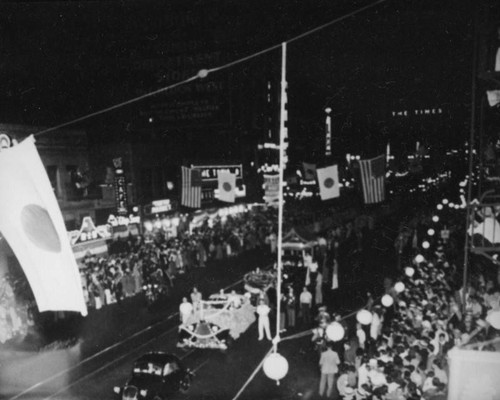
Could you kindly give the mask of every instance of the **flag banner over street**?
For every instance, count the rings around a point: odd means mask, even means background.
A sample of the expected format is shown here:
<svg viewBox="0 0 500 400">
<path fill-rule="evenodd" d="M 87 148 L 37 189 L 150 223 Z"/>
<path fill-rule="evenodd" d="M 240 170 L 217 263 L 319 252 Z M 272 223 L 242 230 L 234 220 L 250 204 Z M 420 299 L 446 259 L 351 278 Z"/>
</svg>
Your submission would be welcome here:
<svg viewBox="0 0 500 400">
<path fill-rule="evenodd" d="M 316 176 L 316 164 L 314 164 L 303 162 L 304 178 L 304 180 L 309 181 L 315 180 Z"/>
<path fill-rule="evenodd" d="M 317 169 L 317 173 L 319 189 L 320 195 L 322 200 L 326 200 L 339 197 L 340 193 L 338 173 L 338 165 L 332 165 L 332 166 Z"/>
<path fill-rule="evenodd" d="M 182 184 L 181 205 L 192 208 L 201 208 L 201 176 L 200 171 L 196 169 L 191 169 L 186 167 L 182 167 Z"/>
<path fill-rule="evenodd" d="M 385 200 L 385 169 L 386 159 L 385 155 L 381 155 L 372 159 L 364 160 L 359 161 L 362 184 L 365 204 L 379 203 Z"/>
<path fill-rule="evenodd" d="M 83 315 L 87 314 L 79 271 L 71 248 L 61 212 L 48 177 L 34 143 L 34 138 L 31 136 L 18 145 L 0 152 L 0 184 L 3 189 L 0 192 L 0 230 L 15 254 L 28 279 L 40 312 L 47 311 L 77 311 Z"/>
<path fill-rule="evenodd" d="M 229 172 L 223 171 L 219 171 L 218 176 L 218 180 L 219 200 L 225 202 L 229 202 L 234 203 L 236 195 L 236 175 Z"/>
</svg>

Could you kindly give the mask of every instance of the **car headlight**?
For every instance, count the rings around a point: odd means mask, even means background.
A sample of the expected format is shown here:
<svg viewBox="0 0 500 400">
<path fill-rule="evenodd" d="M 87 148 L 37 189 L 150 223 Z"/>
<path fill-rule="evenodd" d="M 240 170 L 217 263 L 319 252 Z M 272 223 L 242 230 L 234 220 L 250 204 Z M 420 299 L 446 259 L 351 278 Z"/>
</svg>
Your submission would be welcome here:
<svg viewBox="0 0 500 400">
<path fill-rule="evenodd" d="M 139 392 L 141 396 L 145 397 L 147 394 L 147 390 L 143 389 L 145 390 L 140 390 L 140 392 Z"/>
</svg>

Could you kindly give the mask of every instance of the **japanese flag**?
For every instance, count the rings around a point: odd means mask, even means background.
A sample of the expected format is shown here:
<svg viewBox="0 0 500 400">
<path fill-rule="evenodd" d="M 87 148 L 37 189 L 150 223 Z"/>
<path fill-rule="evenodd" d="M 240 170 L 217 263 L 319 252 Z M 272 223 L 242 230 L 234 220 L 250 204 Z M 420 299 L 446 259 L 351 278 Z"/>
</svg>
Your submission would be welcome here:
<svg viewBox="0 0 500 400">
<path fill-rule="evenodd" d="M 219 200 L 225 202 L 229 202 L 234 203 L 235 201 L 236 177 L 236 175 L 228 172 L 220 171 L 218 175 L 218 182 Z"/>
<path fill-rule="evenodd" d="M 0 158 L 0 231 L 11 247 L 24 271 L 35 297 L 39 311 L 77 311 L 83 315 L 87 314 L 78 267 L 73 254 L 60 210 L 44 167 L 36 149 L 32 135 L 17 146 L 1 150 Z"/>
<path fill-rule="evenodd" d="M 325 168 L 321 168 L 317 169 L 318 181 L 321 199 L 326 200 L 333 198 L 339 197 L 340 193 L 339 188 L 338 169 L 337 165 L 333 165 Z"/>
</svg>

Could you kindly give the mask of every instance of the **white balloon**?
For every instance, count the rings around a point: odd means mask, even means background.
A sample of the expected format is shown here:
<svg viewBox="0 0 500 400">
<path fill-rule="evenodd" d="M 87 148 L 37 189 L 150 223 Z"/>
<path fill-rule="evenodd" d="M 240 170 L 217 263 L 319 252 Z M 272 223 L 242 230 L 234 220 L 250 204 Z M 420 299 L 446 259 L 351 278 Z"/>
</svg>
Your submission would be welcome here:
<svg viewBox="0 0 500 400">
<path fill-rule="evenodd" d="M 486 320 L 492 327 L 498 330 L 500 330 L 500 311 L 492 311 L 487 315 Z"/>
<path fill-rule="evenodd" d="M 401 293 L 405 290 L 405 286 L 403 282 L 397 282 L 394 286 L 395 289 L 397 293 Z"/>
<path fill-rule="evenodd" d="M 393 305 L 394 301 L 393 297 L 391 295 L 387 294 L 383 296 L 381 300 L 382 303 L 385 307 L 389 307 Z"/>
<path fill-rule="evenodd" d="M 283 356 L 278 353 L 271 353 L 264 362 L 263 366 L 264 374 L 271 379 L 278 381 L 283 379 L 287 375 L 289 367 L 288 362 Z"/>
<path fill-rule="evenodd" d="M 343 326 L 339 323 L 338 322 L 334 322 L 330 324 L 329 324 L 326 329 L 326 334 L 329 339 L 333 341 L 340 341 L 344 336 L 344 330 Z"/>
<path fill-rule="evenodd" d="M 372 313 L 367 310 L 363 309 L 357 312 L 356 318 L 358 322 L 364 325 L 368 325 L 371 324 L 372 320 Z"/>
</svg>

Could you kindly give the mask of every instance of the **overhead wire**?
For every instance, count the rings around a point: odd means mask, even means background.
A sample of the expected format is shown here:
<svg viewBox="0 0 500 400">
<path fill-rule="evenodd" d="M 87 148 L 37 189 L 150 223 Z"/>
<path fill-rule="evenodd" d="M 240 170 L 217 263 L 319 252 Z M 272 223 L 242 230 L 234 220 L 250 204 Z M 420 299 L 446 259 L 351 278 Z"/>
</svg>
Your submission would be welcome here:
<svg viewBox="0 0 500 400">
<path fill-rule="evenodd" d="M 206 69 L 201 69 L 197 74 L 178 82 L 114 105 L 52 127 L 34 133 L 35 137 L 55 131 L 60 129 L 114 110 L 132 104 L 191 82 L 200 79 L 206 78 L 208 74 L 224 70 L 280 48 L 283 43 L 291 43 L 315 33 L 328 27 L 387 1 L 389 0 L 376 0 L 374 2 L 359 8 L 300 34 L 280 43 L 217 67 Z"/>
</svg>

